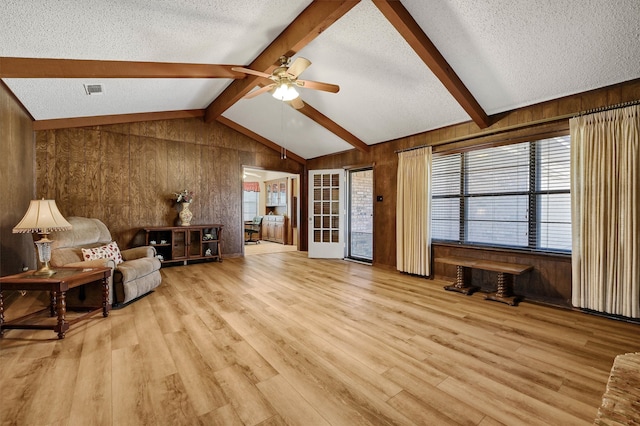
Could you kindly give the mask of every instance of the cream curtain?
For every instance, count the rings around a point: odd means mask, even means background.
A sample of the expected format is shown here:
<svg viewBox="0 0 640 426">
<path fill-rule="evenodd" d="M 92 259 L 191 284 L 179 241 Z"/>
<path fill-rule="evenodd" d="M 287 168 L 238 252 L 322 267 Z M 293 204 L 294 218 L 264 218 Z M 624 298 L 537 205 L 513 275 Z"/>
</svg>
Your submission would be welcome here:
<svg viewBox="0 0 640 426">
<path fill-rule="evenodd" d="M 640 106 L 633 106 L 570 119 L 571 145 L 572 246 L 572 302 L 574 306 L 634 318 L 640 317 L 640 132 Z"/>
<path fill-rule="evenodd" d="M 426 276 L 430 274 L 431 240 L 430 230 L 431 216 L 431 179 L 432 157 L 431 146 L 399 153 L 397 184 L 396 230 L 397 270 L 408 273 Z"/>
</svg>

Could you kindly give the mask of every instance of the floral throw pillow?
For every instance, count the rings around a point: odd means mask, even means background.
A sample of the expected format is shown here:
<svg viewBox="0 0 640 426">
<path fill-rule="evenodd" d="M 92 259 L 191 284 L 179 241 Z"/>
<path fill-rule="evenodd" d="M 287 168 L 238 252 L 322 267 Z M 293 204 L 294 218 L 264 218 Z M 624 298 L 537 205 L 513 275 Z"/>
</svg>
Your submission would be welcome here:
<svg viewBox="0 0 640 426">
<path fill-rule="evenodd" d="M 106 245 L 99 247 L 86 249 L 82 248 L 83 260 L 88 261 L 98 259 L 110 259 L 114 261 L 116 265 L 122 263 L 123 259 L 119 249 L 116 242 L 114 241 Z"/>
</svg>

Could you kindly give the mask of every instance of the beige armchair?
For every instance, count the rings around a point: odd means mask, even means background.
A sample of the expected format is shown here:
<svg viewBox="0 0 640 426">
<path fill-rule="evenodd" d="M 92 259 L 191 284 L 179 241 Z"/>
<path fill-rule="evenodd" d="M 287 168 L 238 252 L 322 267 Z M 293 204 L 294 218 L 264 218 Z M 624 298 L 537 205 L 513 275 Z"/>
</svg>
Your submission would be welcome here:
<svg viewBox="0 0 640 426">
<path fill-rule="evenodd" d="M 149 246 L 120 250 L 123 262 L 116 265 L 114 260 L 103 258 L 91 260 L 84 260 L 82 249 L 94 249 L 108 244 L 112 242 L 111 234 L 105 225 L 98 219 L 78 217 L 70 217 L 66 219 L 72 224 L 72 230 L 52 233 L 50 237 L 53 241 L 50 265 L 55 268 L 64 266 L 74 267 L 106 266 L 112 268 L 113 272 L 110 282 L 110 289 L 109 298 L 113 307 L 120 307 L 148 293 L 160 285 L 161 281 L 160 269 L 161 265 L 160 260 L 156 258 L 156 252 L 154 247 Z M 67 300 L 72 301 L 75 306 L 89 306 L 96 303 L 100 304 L 102 295 L 99 287 L 84 286 L 71 290 L 67 294 Z"/>
</svg>

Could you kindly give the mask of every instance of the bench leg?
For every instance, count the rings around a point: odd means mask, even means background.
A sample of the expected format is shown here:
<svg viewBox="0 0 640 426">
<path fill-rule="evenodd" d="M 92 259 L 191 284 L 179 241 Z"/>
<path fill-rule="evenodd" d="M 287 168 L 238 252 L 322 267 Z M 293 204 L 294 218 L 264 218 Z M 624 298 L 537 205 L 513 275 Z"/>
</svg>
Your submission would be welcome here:
<svg viewBox="0 0 640 426">
<path fill-rule="evenodd" d="M 445 286 L 444 289 L 450 291 L 454 291 L 462 293 L 466 295 L 470 295 L 479 289 L 479 287 L 467 284 L 464 281 L 464 267 L 457 264 L 456 279 L 456 283 L 453 285 Z"/>
<path fill-rule="evenodd" d="M 513 278 L 508 279 L 503 272 L 498 272 L 497 280 L 498 280 L 497 287 L 497 291 L 489 294 L 485 298 L 485 300 L 491 300 L 509 304 L 509 305 L 514 306 L 517 304 L 519 297 L 512 294 L 512 288 Z"/>
</svg>

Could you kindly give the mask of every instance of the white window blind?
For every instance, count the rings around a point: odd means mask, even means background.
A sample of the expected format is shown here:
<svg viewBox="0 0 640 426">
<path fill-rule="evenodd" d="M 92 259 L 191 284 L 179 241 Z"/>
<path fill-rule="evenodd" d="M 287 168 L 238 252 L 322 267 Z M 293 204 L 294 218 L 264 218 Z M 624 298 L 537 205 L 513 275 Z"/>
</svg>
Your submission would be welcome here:
<svg viewBox="0 0 640 426">
<path fill-rule="evenodd" d="M 569 135 L 543 140 L 502 146 L 443 156 L 434 156 L 432 180 L 432 231 L 434 240 L 454 241 L 463 243 L 567 253 L 571 248 L 571 227 L 569 167 Z"/>
<path fill-rule="evenodd" d="M 431 214 L 432 218 L 432 238 L 437 239 L 456 241 L 460 240 L 460 225 L 461 217 L 464 217 L 462 200 L 461 195 L 462 190 L 461 169 L 462 154 L 452 154 L 452 155 L 433 157 L 432 170 L 432 210 Z"/>
<path fill-rule="evenodd" d="M 566 251 L 571 251 L 571 210 L 570 187 L 570 140 L 568 136 L 537 141 L 537 162 L 538 168 L 537 172 L 536 211 L 538 218 L 536 230 L 537 234 L 538 248 L 543 249 Z"/>
<path fill-rule="evenodd" d="M 243 221 L 251 221 L 254 217 L 258 215 L 259 192 L 249 191 L 243 191 Z"/>
</svg>

